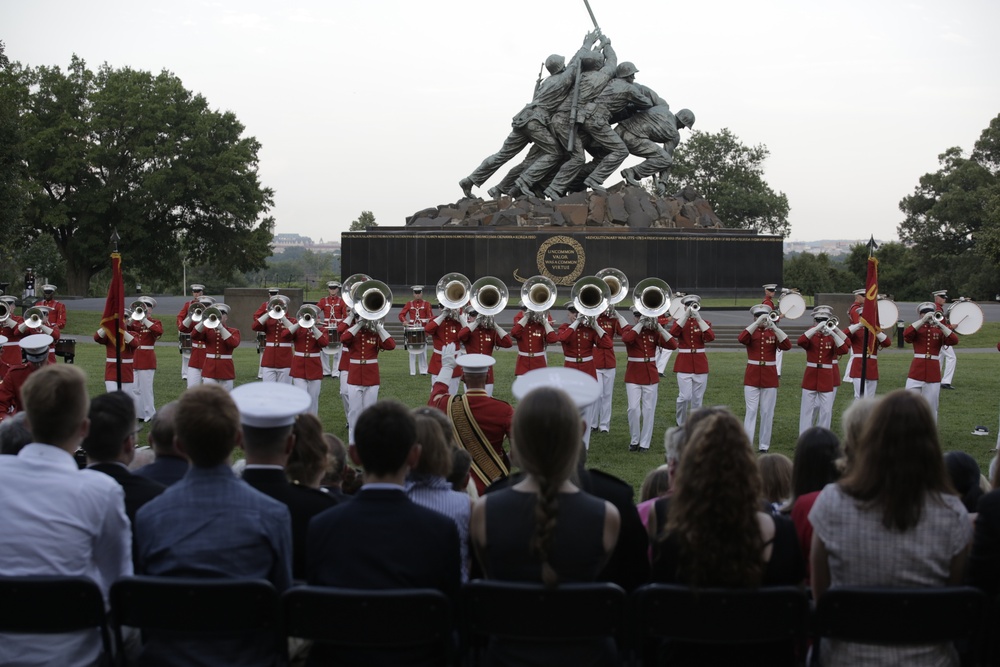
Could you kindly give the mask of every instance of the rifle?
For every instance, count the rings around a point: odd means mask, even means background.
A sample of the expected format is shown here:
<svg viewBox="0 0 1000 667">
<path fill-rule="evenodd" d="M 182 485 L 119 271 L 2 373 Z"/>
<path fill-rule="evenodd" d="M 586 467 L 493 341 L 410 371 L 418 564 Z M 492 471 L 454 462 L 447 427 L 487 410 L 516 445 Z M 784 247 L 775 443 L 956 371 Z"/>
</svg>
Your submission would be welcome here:
<svg viewBox="0 0 1000 667">
<path fill-rule="evenodd" d="M 543 74 L 545 66 L 545 63 L 543 62 L 540 67 L 539 73 L 535 84 L 533 98 L 537 93 L 541 85 L 543 78 Z"/>
</svg>

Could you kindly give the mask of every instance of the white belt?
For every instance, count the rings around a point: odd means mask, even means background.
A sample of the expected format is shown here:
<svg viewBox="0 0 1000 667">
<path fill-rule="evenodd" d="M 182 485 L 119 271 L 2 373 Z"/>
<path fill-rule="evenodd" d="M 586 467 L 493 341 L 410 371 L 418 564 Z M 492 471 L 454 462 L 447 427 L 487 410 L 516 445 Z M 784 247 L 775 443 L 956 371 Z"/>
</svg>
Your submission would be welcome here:
<svg viewBox="0 0 1000 667">
<path fill-rule="evenodd" d="M 593 356 L 581 357 L 577 357 L 566 355 L 564 355 L 566 360 L 571 362 L 578 363 L 585 363 L 593 360 Z"/>
<path fill-rule="evenodd" d="M 547 353 L 543 352 L 525 352 L 519 351 L 518 354 L 520 356 L 528 357 L 530 358 L 543 356 Z"/>
<path fill-rule="evenodd" d="M 705 349 L 703 348 L 701 349 L 677 349 L 676 352 L 679 353 L 705 353 Z"/>
<path fill-rule="evenodd" d="M 227 355 L 212 354 L 207 356 L 207 358 L 215 359 L 217 360 L 221 360 L 232 359 L 233 357 L 231 354 Z"/>
<path fill-rule="evenodd" d="M 122 358 L 120 362 L 129 364 L 133 363 L 133 359 L 126 359 Z M 109 363 L 116 363 L 117 360 L 114 358 L 106 358 L 106 362 Z"/>
<path fill-rule="evenodd" d="M 304 357 L 317 356 L 317 353 L 303 352 L 296 351 L 292 354 L 297 357 Z"/>
<path fill-rule="evenodd" d="M 142 345 L 137 349 L 146 350 L 155 350 L 155 346 L 147 345 Z"/>
<path fill-rule="evenodd" d="M 746 365 L 753 366 L 776 366 L 778 362 L 774 361 L 752 360 L 748 360 Z"/>
<path fill-rule="evenodd" d="M 365 365 L 368 364 L 378 363 L 378 359 L 357 359 L 351 358 L 349 363 Z"/>
<path fill-rule="evenodd" d="M 811 367 L 823 369 L 824 368 L 832 368 L 834 364 L 825 364 L 819 363 L 807 362 L 807 367 Z"/>
<path fill-rule="evenodd" d="M 206 344 L 205 342 L 193 341 L 192 344 L 194 348 L 202 349 L 206 349 Z"/>
<path fill-rule="evenodd" d="M 914 358 L 922 359 L 939 360 L 940 355 L 936 355 L 920 354 L 915 353 Z"/>
<path fill-rule="evenodd" d="M 292 347 L 292 343 L 276 343 L 268 342 L 264 344 L 267 347 Z"/>
<path fill-rule="evenodd" d="M 650 362 L 655 361 L 655 358 L 647 357 L 627 357 L 627 362 Z"/>
</svg>

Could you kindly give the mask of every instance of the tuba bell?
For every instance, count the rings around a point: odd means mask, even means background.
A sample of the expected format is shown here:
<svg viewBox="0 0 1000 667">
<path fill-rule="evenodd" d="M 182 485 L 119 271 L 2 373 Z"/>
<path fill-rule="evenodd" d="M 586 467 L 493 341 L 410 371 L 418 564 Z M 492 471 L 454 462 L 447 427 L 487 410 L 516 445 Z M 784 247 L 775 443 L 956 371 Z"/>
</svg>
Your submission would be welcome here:
<svg viewBox="0 0 1000 667">
<path fill-rule="evenodd" d="M 653 276 L 639 282 L 633 292 L 633 304 L 642 316 L 655 319 L 667 312 L 670 308 L 672 290 L 666 282 Z"/>
<path fill-rule="evenodd" d="M 222 311 L 218 308 L 213 306 L 204 310 L 202 318 L 204 328 L 214 329 L 219 327 L 222 322 Z"/>
<path fill-rule="evenodd" d="M 623 272 L 614 268 L 606 268 L 596 272 L 595 277 L 602 279 L 608 286 L 610 291 L 609 302 L 612 311 L 614 310 L 614 306 L 620 302 L 627 296 L 629 287 L 629 281 Z"/>
<path fill-rule="evenodd" d="M 0 322 L 5 322 L 10 316 L 11 311 L 10 307 L 6 302 L 0 301 Z"/>
<path fill-rule="evenodd" d="M 492 317 L 500 313 L 506 308 L 509 298 L 509 292 L 507 287 L 500 279 L 490 276 L 478 279 L 471 287 L 470 304 L 483 317 Z"/>
<path fill-rule="evenodd" d="M 131 311 L 130 319 L 134 321 L 142 321 L 147 316 L 147 305 L 143 302 L 138 300 L 131 303 L 129 307 Z"/>
<path fill-rule="evenodd" d="M 296 313 L 296 318 L 299 325 L 307 329 L 313 328 L 320 319 L 320 312 L 318 308 L 311 304 L 303 304 Z"/>
<path fill-rule="evenodd" d="M 522 304 L 532 313 L 538 315 L 540 320 L 544 318 L 542 314 L 549 310 L 555 304 L 557 297 L 557 289 L 555 283 L 550 279 L 542 275 L 537 275 L 530 278 L 522 285 L 520 298 Z"/>
<path fill-rule="evenodd" d="M 45 316 L 45 311 L 38 307 L 33 307 L 26 310 L 24 314 L 24 323 L 27 328 L 32 329 L 39 329 L 44 322 Z"/>
<path fill-rule="evenodd" d="M 461 273 L 453 272 L 441 277 L 436 286 L 436 298 L 443 307 L 452 310 L 461 310 L 470 301 L 471 284 L 468 278 Z"/>
<path fill-rule="evenodd" d="M 351 275 L 343 281 L 341 288 L 341 296 L 348 311 L 353 310 L 356 300 L 355 289 L 362 283 L 372 280 L 372 278 L 366 274 L 361 273 L 357 273 Z"/>
<path fill-rule="evenodd" d="M 570 295 L 571 300 L 578 313 L 585 317 L 594 318 L 608 310 L 610 299 L 610 289 L 606 281 L 595 276 L 580 278 L 573 286 Z"/>
<path fill-rule="evenodd" d="M 374 323 L 383 319 L 392 308 L 392 292 L 384 282 L 376 280 L 369 280 L 360 283 L 355 287 L 356 309 L 360 318 Z"/>
</svg>

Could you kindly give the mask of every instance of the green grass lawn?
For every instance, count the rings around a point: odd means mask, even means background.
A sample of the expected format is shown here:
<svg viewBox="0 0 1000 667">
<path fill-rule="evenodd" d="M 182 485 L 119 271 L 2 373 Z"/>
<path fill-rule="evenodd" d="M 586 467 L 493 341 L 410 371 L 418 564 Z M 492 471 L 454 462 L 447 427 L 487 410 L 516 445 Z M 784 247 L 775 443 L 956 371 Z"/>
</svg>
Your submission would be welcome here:
<svg viewBox="0 0 1000 667">
<path fill-rule="evenodd" d="M 955 381 L 956 391 L 941 391 L 939 427 L 944 450 L 964 450 L 976 458 L 984 472 L 992 455 L 998 421 L 997 369 L 1000 365 L 1000 353 L 960 353 Z M 677 387 L 673 372 L 661 379 L 652 453 L 644 455 L 627 453 L 629 439 L 624 386 L 624 354 L 619 352 L 619 365 L 610 434 L 593 434 L 589 455 L 590 465 L 621 477 L 637 488 L 647 472 L 662 463 L 662 440 L 665 429 L 673 425 Z M 802 377 L 805 366 L 805 354 L 796 347 L 784 357 L 783 382 L 778 395 L 771 451 L 792 456 L 797 436 Z M 730 406 L 742 420 L 744 410 L 742 380 L 746 359 L 744 352 L 709 351 L 711 372 L 704 404 Z M 413 407 L 426 403 L 430 388 L 429 376 L 409 376 L 407 353 L 400 349 L 380 355 L 382 384 L 379 398 L 391 398 Z M 157 407 L 175 398 L 185 389 L 180 376 L 180 355 L 176 347 L 157 346 L 159 367 L 155 379 L 155 396 Z M 880 379 L 878 395 L 903 387 L 912 355 L 909 347 L 901 350 L 894 347 L 880 353 Z M 103 392 L 104 348 L 88 342 L 90 337 L 78 336 L 76 364 L 88 373 L 91 395 Z M 327 430 L 347 439 L 337 380 L 325 379 L 320 401 L 320 416 Z M 510 393 L 515 359 L 512 352 L 497 352 L 495 397 L 514 402 Z M 256 380 L 258 356 L 252 347 L 240 347 L 234 356 L 238 384 Z M 839 417 L 853 399 L 852 386 L 844 384 L 836 397 L 833 428 L 840 434 Z M 978 437 L 970 434 L 978 424 L 990 428 L 991 437 Z M 552 354 L 549 360 L 562 358 L 559 354 Z"/>
</svg>

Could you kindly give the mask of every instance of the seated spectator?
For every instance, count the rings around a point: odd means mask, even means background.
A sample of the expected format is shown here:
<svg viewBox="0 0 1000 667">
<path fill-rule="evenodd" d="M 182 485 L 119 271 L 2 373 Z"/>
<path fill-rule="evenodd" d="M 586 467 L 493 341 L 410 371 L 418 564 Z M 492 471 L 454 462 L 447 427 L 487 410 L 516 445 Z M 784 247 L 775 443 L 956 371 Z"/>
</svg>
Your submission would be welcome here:
<svg viewBox="0 0 1000 667">
<path fill-rule="evenodd" d="M 416 466 L 409 473 L 405 486 L 406 494 L 412 502 L 445 515 L 453 520 L 459 533 L 463 582 L 469 579 L 469 557 L 468 541 L 472 500 L 466 493 L 454 491 L 445 477 L 452 469 L 452 451 L 435 415 L 443 415 L 440 410 L 428 407 L 421 407 L 413 410 L 417 433 L 417 440 L 421 446 L 421 454 Z"/>
<path fill-rule="evenodd" d="M 668 496 L 671 491 L 671 470 L 669 464 L 665 463 L 646 474 L 640 489 L 640 502 L 635 506 L 644 526 L 648 526 L 648 519 L 650 510 L 657 500 Z"/>
<path fill-rule="evenodd" d="M 684 427 L 675 427 L 667 428 L 664 436 L 665 454 L 665 466 L 667 474 L 667 491 L 656 496 L 642 501 L 636 507 L 648 535 L 650 531 L 649 515 L 659 499 L 668 498 L 674 487 L 677 467 L 684 448 L 686 431 Z M 664 504 L 660 516 L 664 518 L 666 505 Z"/>
<path fill-rule="evenodd" d="M 819 495 L 808 517 L 814 528 L 812 544 L 812 588 L 815 599 L 820 600 L 828 588 L 840 586 L 934 587 L 960 583 L 972 530 L 966 511 L 950 486 L 939 444 L 935 418 L 926 400 L 918 394 L 899 389 L 883 397 L 867 421 L 853 463 L 840 482 L 828 485 Z M 881 646 L 824 639 L 819 646 L 823 666 L 870 664 L 959 665 L 958 656 L 951 643 L 909 646 Z"/>
<path fill-rule="evenodd" d="M 349 498 L 344 491 L 344 477 L 347 467 L 347 450 L 342 440 L 333 433 L 324 433 L 323 437 L 329 451 L 329 466 L 321 482 L 320 488 L 339 500 Z"/>
<path fill-rule="evenodd" d="M 170 486 L 179 481 L 189 471 L 190 465 L 187 457 L 175 447 L 174 440 L 175 431 L 174 426 L 174 417 L 176 410 L 177 402 L 173 401 L 161 407 L 155 414 L 151 422 L 148 438 L 148 442 L 156 456 L 154 462 L 136 470 L 136 474 L 150 479 L 166 486 Z"/>
<path fill-rule="evenodd" d="M 234 579 L 262 579 L 270 581 L 281 593 L 291 584 L 292 552 L 291 520 L 288 507 L 251 487 L 234 475 L 228 463 L 234 448 L 243 443 L 239 411 L 226 389 L 218 385 L 200 385 L 185 391 L 177 401 L 175 416 L 176 447 L 190 459 L 192 466 L 185 477 L 138 510 L 135 525 L 138 571 L 145 575 Z M 205 665 L 209 664 L 274 665 L 276 658 L 273 638 L 249 633 L 197 638 L 147 631 L 138 664 Z"/>
<path fill-rule="evenodd" d="M 791 459 L 781 453 L 765 453 L 758 457 L 757 462 L 762 484 L 762 498 L 769 511 L 779 512 L 781 507 L 787 503 L 791 494 L 792 470 L 793 466 Z"/>
<path fill-rule="evenodd" d="M 365 468 L 365 484 L 351 501 L 339 504 L 313 518 L 309 525 L 306 566 L 308 584 L 366 589 L 431 588 L 440 590 L 456 601 L 461 582 L 459 538 L 454 522 L 447 517 L 412 502 L 407 498 L 403 487 L 407 475 L 420 459 L 421 448 L 416 439 L 416 426 L 408 407 L 394 401 L 380 401 L 362 412 L 354 427 L 355 442 L 349 449 L 351 458 Z M 307 665 L 344 664 L 378 664 L 411 665 L 425 664 L 429 657 L 413 651 L 348 651 L 318 643 L 313 646 Z"/>
<path fill-rule="evenodd" d="M 583 384 L 574 395 L 578 401 L 546 380 L 520 397 L 512 422 L 512 456 L 526 474 L 512 486 L 491 491 L 478 500 L 472 512 L 472 541 L 486 578 L 507 581 L 541 583 L 552 588 L 562 582 L 595 582 L 617 544 L 621 518 L 613 504 L 582 491 L 571 480 L 583 450 L 582 432 L 586 426 L 579 412 L 596 401 L 598 389 L 592 378 L 572 369 L 537 369 L 520 377 L 547 375 L 554 370 L 579 373 Z M 590 642 L 539 646 L 499 640 L 490 644 L 489 655 L 496 664 L 617 664 L 614 645 L 600 637 Z"/>
<path fill-rule="evenodd" d="M 857 453 L 863 444 L 860 439 L 869 418 L 882 397 L 866 397 L 854 401 L 843 413 L 842 418 L 843 442 L 842 441 L 843 459 L 840 465 L 841 474 L 848 472 L 852 467 L 857 457 Z"/>
<path fill-rule="evenodd" d="M 983 494 L 980 484 L 981 473 L 977 462 L 971 455 L 960 451 L 952 451 L 945 454 L 944 459 L 947 472 L 953 488 L 957 491 L 964 506 L 974 520 L 978 507 L 978 503 Z"/>
<path fill-rule="evenodd" d="M 316 416 L 310 413 L 304 413 L 295 420 L 292 431 L 295 443 L 285 467 L 285 473 L 291 483 L 313 489 L 319 489 L 322 481 L 329 471 L 331 460 L 329 445 L 324 436 L 322 424 Z"/>
<path fill-rule="evenodd" d="M 128 466 L 129 470 L 134 473 L 138 469 L 155 462 L 155 454 L 149 445 L 142 445 L 135 448 L 133 460 Z"/>
<path fill-rule="evenodd" d="M 787 505 L 795 528 L 808 573 L 813 530 L 808 518 L 809 513 L 820 492 L 828 484 L 834 483 L 840 478 L 843 452 L 836 434 L 823 427 L 812 427 L 801 433 L 797 441 L 793 461 L 791 501 Z M 845 424 L 849 413 L 864 402 L 873 399 L 860 399 L 852 404 L 845 413 Z"/>
<path fill-rule="evenodd" d="M 246 465 L 242 472 L 242 479 L 254 488 L 287 506 L 291 517 L 293 552 L 292 569 L 293 579 L 305 580 L 305 549 L 308 526 L 313 517 L 336 504 L 337 500 L 315 488 L 291 483 L 286 475 L 285 467 L 290 455 L 300 444 L 295 436 L 295 425 L 307 418 L 319 422 L 313 415 L 305 414 L 311 407 L 312 399 L 305 390 L 291 384 L 256 382 L 239 385 L 230 393 L 240 413 Z"/>
<path fill-rule="evenodd" d="M 27 414 L 20 412 L 1 422 L 0 423 L 0 455 L 17 455 L 24 446 L 32 442 L 32 435 L 27 425 Z"/>
<path fill-rule="evenodd" d="M 5 576 L 60 575 L 89 577 L 99 585 L 106 597 L 113 581 L 132 574 L 131 536 L 122 487 L 107 475 L 90 470 L 80 471 L 73 456 L 89 430 L 87 382 L 84 373 L 73 365 L 50 365 L 35 371 L 25 382 L 20 393 L 34 440 L 14 456 L 0 456 L 0 489 L 3 495 L 3 520 L 0 532 L 0 572 Z M 39 635 L 0 634 L 0 665 L 56 665 L 89 666 L 97 664 L 103 651 L 100 636 L 96 629 L 82 632 Z"/>
</svg>

